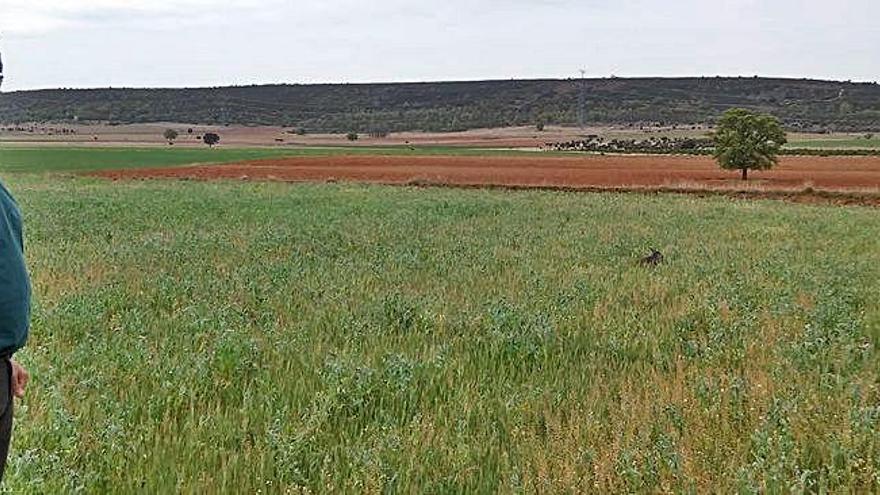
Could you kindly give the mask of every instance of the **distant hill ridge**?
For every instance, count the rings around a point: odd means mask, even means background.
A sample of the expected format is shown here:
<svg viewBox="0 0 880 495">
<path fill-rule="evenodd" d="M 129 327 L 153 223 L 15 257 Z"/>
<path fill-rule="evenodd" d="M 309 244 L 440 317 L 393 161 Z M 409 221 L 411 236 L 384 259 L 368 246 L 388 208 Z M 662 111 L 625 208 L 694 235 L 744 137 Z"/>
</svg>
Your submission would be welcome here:
<svg viewBox="0 0 880 495">
<path fill-rule="evenodd" d="M 104 122 L 119 123 L 184 122 L 202 124 L 244 124 L 289 126 L 312 132 L 386 132 L 411 130 L 444 131 L 537 124 L 577 124 L 580 89 L 584 86 L 588 124 L 646 124 L 683 125 L 712 122 L 729 107 L 744 107 L 775 114 L 791 129 L 815 131 L 880 131 L 880 84 L 808 80 L 757 78 L 698 77 L 694 78 L 615 78 L 579 80 L 509 80 L 458 82 L 359 84 L 271 85 L 184 89 L 65 89 L 24 91 L 0 94 L 0 122 Z"/>
</svg>

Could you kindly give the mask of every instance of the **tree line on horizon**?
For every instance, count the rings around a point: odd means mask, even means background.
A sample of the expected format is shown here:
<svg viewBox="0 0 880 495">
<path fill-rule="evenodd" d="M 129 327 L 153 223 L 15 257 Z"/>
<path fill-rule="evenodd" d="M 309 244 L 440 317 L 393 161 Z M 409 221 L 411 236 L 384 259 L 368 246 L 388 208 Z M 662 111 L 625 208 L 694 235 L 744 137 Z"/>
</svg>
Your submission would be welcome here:
<svg viewBox="0 0 880 495">
<path fill-rule="evenodd" d="M 0 123 L 47 122 L 99 122 L 115 124 L 158 122 L 182 122 L 216 125 L 276 125 L 316 132 L 358 132 L 374 134 L 404 131 L 457 131 L 478 128 L 516 126 L 575 125 L 579 122 L 578 101 L 584 91 L 587 123 L 629 125 L 636 127 L 685 126 L 717 122 L 725 111 L 736 106 L 776 116 L 790 130 L 818 132 L 837 131 L 880 131 L 880 84 L 753 78 L 613 79 L 591 80 L 524 80 L 435 83 L 280 85 L 182 89 L 69 89 L 26 91 L 0 94 Z"/>
</svg>

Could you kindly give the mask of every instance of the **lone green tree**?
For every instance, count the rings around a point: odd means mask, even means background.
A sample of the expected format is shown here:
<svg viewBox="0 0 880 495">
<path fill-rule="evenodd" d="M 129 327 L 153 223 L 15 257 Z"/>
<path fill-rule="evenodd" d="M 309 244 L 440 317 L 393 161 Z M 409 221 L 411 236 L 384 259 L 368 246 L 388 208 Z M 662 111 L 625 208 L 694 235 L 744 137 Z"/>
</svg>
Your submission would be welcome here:
<svg viewBox="0 0 880 495">
<path fill-rule="evenodd" d="M 168 141 L 169 145 L 172 145 L 175 139 L 177 139 L 178 135 L 179 135 L 178 131 L 169 128 L 164 131 L 164 138 Z"/>
<path fill-rule="evenodd" d="M 769 115 L 758 114 L 744 109 L 730 109 L 722 116 L 713 135 L 715 149 L 713 155 L 722 168 L 730 170 L 742 170 L 742 180 L 748 180 L 748 169 L 768 170 L 778 163 L 778 155 L 787 141 L 786 134 L 777 118 Z"/>
<path fill-rule="evenodd" d="M 220 142 L 220 136 L 215 133 L 209 132 L 204 134 L 203 139 L 204 143 L 208 145 L 212 148 L 215 145 Z"/>
</svg>

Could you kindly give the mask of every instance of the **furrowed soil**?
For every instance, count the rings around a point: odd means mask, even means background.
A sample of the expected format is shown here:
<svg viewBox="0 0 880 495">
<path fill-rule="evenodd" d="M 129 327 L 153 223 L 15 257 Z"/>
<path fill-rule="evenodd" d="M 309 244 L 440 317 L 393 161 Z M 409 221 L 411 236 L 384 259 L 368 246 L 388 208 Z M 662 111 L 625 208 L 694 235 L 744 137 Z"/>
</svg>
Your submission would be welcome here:
<svg viewBox="0 0 880 495">
<path fill-rule="evenodd" d="M 745 195 L 812 201 L 880 205 L 880 157 L 782 157 L 778 167 L 770 171 L 751 171 L 748 183 L 739 180 L 739 171 L 721 171 L 710 157 L 672 156 L 595 156 L 548 157 L 537 155 L 533 157 L 445 156 L 356 156 L 300 157 L 258 160 L 219 165 L 199 165 L 171 168 L 101 171 L 93 175 L 115 179 L 165 178 L 206 180 L 219 179 L 302 181 L 346 181 L 391 184 L 426 185 L 523 187 L 573 189 L 652 190 Z"/>
</svg>

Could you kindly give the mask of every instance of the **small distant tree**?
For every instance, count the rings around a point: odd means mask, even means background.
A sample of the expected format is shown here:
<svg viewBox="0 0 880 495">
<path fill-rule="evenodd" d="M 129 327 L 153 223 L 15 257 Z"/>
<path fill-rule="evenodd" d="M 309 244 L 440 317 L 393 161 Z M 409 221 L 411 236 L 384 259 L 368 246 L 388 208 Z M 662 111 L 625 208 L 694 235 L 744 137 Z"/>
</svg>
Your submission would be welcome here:
<svg viewBox="0 0 880 495">
<path fill-rule="evenodd" d="M 873 139 L 874 135 L 873 133 L 868 133 L 864 135 L 864 137 L 866 140 L 870 140 Z"/>
<path fill-rule="evenodd" d="M 192 135 L 194 131 L 193 130 L 192 128 L 188 128 L 187 130 L 187 134 Z"/>
<path fill-rule="evenodd" d="M 303 136 L 307 134 L 307 130 L 303 127 L 300 127 L 296 129 L 296 135 L 301 136 Z"/>
<path fill-rule="evenodd" d="M 220 142 L 220 137 L 218 134 L 211 132 L 203 134 L 203 139 L 204 143 L 212 147 Z"/>
<path fill-rule="evenodd" d="M 539 120 L 538 120 L 536 124 L 536 130 L 540 132 L 543 132 L 545 129 L 545 123 L 543 119 Z"/>
<path fill-rule="evenodd" d="M 764 170 L 769 169 L 778 163 L 778 155 L 787 141 L 786 135 L 778 119 L 769 115 L 758 114 L 744 109 L 731 109 L 726 112 L 720 120 L 713 136 L 715 148 L 713 155 L 722 168 L 730 170 L 742 170 L 742 180 L 748 180 L 748 169 Z"/>
<path fill-rule="evenodd" d="M 179 135 L 178 131 L 169 128 L 164 131 L 164 138 L 168 141 L 169 145 L 173 145 L 174 140 L 177 139 L 178 135 Z"/>
<path fill-rule="evenodd" d="M 349 132 L 346 136 L 346 138 L 350 141 L 356 141 L 360 138 L 359 137 L 358 133 L 354 132 Z"/>
</svg>

